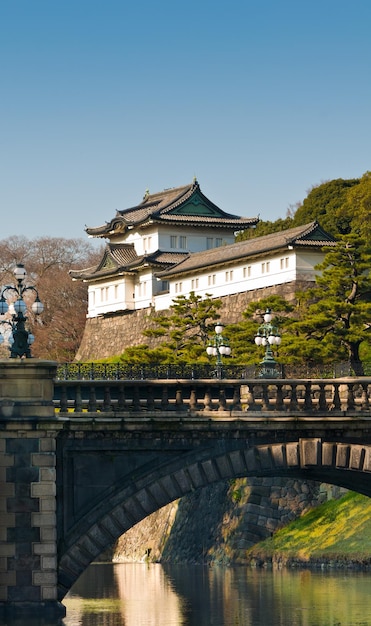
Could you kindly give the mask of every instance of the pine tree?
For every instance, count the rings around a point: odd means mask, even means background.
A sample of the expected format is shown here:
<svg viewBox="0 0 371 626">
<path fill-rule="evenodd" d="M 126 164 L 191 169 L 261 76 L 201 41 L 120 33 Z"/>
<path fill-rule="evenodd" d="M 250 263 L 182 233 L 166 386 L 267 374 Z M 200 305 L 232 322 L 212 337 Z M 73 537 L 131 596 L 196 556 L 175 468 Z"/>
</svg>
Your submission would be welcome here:
<svg viewBox="0 0 371 626">
<path fill-rule="evenodd" d="M 324 362 L 349 360 L 355 375 L 364 375 L 360 354 L 361 343 L 369 344 L 371 324 L 371 248 L 364 243 L 366 242 L 353 234 L 340 237 L 337 247 L 328 249 L 324 261 L 317 268 L 321 272 L 316 278 L 316 285 L 303 294 L 298 294 L 298 321 L 291 326 L 292 339 L 289 350 L 294 353 L 301 346 L 301 355 L 311 355 Z"/>
</svg>

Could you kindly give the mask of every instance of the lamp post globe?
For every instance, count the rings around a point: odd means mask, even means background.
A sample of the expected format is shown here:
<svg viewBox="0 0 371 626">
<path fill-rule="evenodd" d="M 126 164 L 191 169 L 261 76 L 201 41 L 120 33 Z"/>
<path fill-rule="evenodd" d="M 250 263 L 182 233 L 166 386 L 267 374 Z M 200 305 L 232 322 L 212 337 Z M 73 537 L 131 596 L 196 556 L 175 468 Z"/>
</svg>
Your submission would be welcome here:
<svg viewBox="0 0 371 626">
<path fill-rule="evenodd" d="M 278 327 L 272 324 L 273 315 L 271 309 L 267 309 L 263 317 L 264 322 L 260 326 L 254 339 L 256 346 L 265 346 L 265 352 L 263 360 L 259 363 L 259 371 L 258 378 L 278 378 L 280 375 L 277 362 L 275 361 L 272 348 L 281 344 L 281 337 L 278 330 Z"/>
<path fill-rule="evenodd" d="M 32 358 L 30 347 L 34 340 L 34 335 L 26 328 L 27 316 L 27 305 L 23 297 L 28 292 L 35 294 L 35 299 L 31 307 L 32 312 L 36 315 L 42 314 L 44 308 L 37 290 L 34 286 L 26 284 L 27 273 L 23 264 L 17 264 L 14 273 L 17 285 L 7 285 L 2 289 L 0 297 L 0 316 L 10 315 L 9 319 L 0 319 L 0 326 L 9 327 L 9 333 L 7 339 L 8 346 L 10 351 L 10 358 Z M 0 344 L 4 342 L 4 336 L 0 332 Z"/>
<path fill-rule="evenodd" d="M 227 338 L 223 337 L 223 333 L 224 327 L 222 323 L 217 323 L 214 329 L 215 333 L 213 338 L 209 342 L 208 346 L 206 348 L 207 355 L 216 357 L 216 367 L 215 374 L 217 378 L 221 379 L 223 376 L 223 363 L 222 356 L 229 356 L 231 353 L 231 349 Z"/>
</svg>

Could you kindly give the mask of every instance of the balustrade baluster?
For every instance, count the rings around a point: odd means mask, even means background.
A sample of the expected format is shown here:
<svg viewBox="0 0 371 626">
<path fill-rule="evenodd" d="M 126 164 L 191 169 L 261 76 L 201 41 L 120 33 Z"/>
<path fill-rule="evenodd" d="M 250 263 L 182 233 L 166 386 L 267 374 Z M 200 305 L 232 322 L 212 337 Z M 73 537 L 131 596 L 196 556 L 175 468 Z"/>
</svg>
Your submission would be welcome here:
<svg viewBox="0 0 371 626">
<path fill-rule="evenodd" d="M 82 402 L 81 385 L 77 385 L 76 388 L 74 406 L 74 412 L 82 412 Z"/>
<path fill-rule="evenodd" d="M 119 385 L 118 393 L 118 397 L 117 410 L 120 411 L 124 411 L 126 407 L 125 388 L 123 384 Z"/>
<path fill-rule="evenodd" d="M 196 411 L 197 409 L 198 404 L 197 401 L 197 396 L 196 389 L 194 388 L 192 388 L 190 394 L 190 396 L 189 407 L 191 411 Z"/>
<path fill-rule="evenodd" d="M 352 383 L 348 383 L 347 386 L 347 410 L 350 411 L 354 411 L 355 407 L 354 392 L 354 384 Z"/>
<path fill-rule="evenodd" d="M 246 410 L 249 411 L 254 410 L 254 397 L 252 391 L 253 386 L 250 383 L 246 385 L 246 391 L 245 396 L 247 403 Z"/>
<path fill-rule="evenodd" d="M 326 383 L 319 383 L 320 392 L 319 397 L 319 402 L 318 407 L 320 411 L 322 411 L 327 412 L 328 408 L 326 397 Z"/>
<path fill-rule="evenodd" d="M 340 387 L 339 383 L 335 382 L 332 385 L 333 389 L 332 408 L 334 410 L 341 410 L 341 405 L 340 392 L 339 387 Z"/>
<path fill-rule="evenodd" d="M 267 384 L 263 384 L 262 387 L 262 410 L 267 411 L 272 410 L 269 399 L 269 388 Z"/>
<path fill-rule="evenodd" d="M 96 412 L 97 410 L 97 405 L 96 390 L 94 385 L 90 385 L 89 390 L 89 395 L 88 408 L 88 412 Z"/>
<path fill-rule="evenodd" d="M 240 384 L 234 386 L 234 390 L 232 404 L 232 408 L 234 411 L 238 411 L 242 410 L 241 401 L 241 391 Z"/>
<path fill-rule="evenodd" d="M 210 386 L 207 386 L 205 391 L 204 400 L 204 410 L 208 410 L 208 411 L 212 410 L 212 399 Z"/>
<path fill-rule="evenodd" d="M 281 383 L 275 383 L 276 387 L 276 396 L 275 409 L 276 411 L 280 411 L 284 410 L 283 395 L 283 384 Z"/>
<path fill-rule="evenodd" d="M 102 411 L 104 412 L 108 412 L 112 411 L 112 407 L 111 392 L 110 388 L 108 385 L 104 387 L 104 397 Z"/>
<path fill-rule="evenodd" d="M 364 410 L 369 410 L 370 406 L 369 400 L 368 389 L 368 383 L 364 382 L 361 383 L 362 390 L 361 409 Z"/>
<path fill-rule="evenodd" d="M 161 405 L 161 409 L 165 411 L 166 410 L 169 408 L 169 403 L 168 386 L 166 385 L 164 385 L 162 389 Z"/>
<path fill-rule="evenodd" d="M 68 400 L 67 387 L 68 386 L 64 385 L 60 387 L 60 399 L 59 406 L 60 412 L 68 412 Z"/>
<path fill-rule="evenodd" d="M 296 412 L 299 408 L 297 394 L 297 388 L 296 383 L 290 383 L 287 385 L 291 388 L 290 389 L 289 401 L 286 408 L 290 411 Z"/>
<path fill-rule="evenodd" d="M 184 406 L 182 389 L 178 387 L 176 390 L 175 401 L 175 407 L 176 411 L 179 411 L 184 410 L 185 406 Z"/>
<path fill-rule="evenodd" d="M 147 410 L 151 411 L 154 410 L 155 406 L 154 399 L 154 394 L 153 387 L 152 385 L 145 387 L 146 391 L 146 404 Z"/>
<path fill-rule="evenodd" d="M 309 412 L 313 411 L 313 402 L 312 387 L 312 383 L 310 382 L 306 382 L 304 386 L 305 387 L 304 396 L 304 402 L 303 407 L 304 411 Z"/>
<path fill-rule="evenodd" d="M 226 411 L 227 409 L 227 404 L 226 399 L 225 388 L 223 387 L 219 387 L 219 391 L 218 410 L 221 411 Z"/>
<path fill-rule="evenodd" d="M 133 396 L 132 407 L 134 411 L 140 411 L 140 399 L 139 390 L 138 386 L 134 384 L 133 389 Z"/>
</svg>

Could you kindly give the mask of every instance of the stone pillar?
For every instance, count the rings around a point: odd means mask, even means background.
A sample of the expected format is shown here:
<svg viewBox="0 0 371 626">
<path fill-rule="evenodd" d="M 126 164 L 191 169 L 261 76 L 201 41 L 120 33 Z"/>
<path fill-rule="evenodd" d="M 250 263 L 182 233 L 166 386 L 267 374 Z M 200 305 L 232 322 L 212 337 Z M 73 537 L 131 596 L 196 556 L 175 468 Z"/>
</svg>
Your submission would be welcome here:
<svg viewBox="0 0 371 626">
<path fill-rule="evenodd" d="M 65 614 L 64 607 L 57 600 L 57 547 L 56 524 L 56 437 L 64 422 L 55 417 L 53 402 L 54 387 L 53 382 L 56 372 L 55 362 L 32 359 L 0 359 L 0 624 L 9 619 L 35 616 L 53 619 Z"/>
</svg>

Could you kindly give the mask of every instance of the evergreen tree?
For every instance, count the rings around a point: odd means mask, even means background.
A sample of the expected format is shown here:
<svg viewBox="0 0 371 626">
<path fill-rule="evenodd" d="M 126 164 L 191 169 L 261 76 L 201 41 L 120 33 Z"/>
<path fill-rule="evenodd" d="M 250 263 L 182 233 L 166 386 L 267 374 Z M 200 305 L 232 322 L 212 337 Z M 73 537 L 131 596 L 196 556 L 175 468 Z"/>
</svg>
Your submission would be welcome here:
<svg viewBox="0 0 371 626">
<path fill-rule="evenodd" d="M 348 194 L 351 189 L 357 188 L 360 179 L 351 179 L 347 180 L 339 179 L 334 179 L 313 187 L 295 213 L 292 226 L 299 226 L 315 220 L 328 232 L 334 236 L 345 234 L 349 232 L 351 227 L 351 221 L 350 216 L 344 213 L 342 209 L 347 200 Z"/>
<path fill-rule="evenodd" d="M 344 204 L 338 212 L 338 218 L 344 223 L 349 222 L 352 232 L 360 236 L 371 246 L 371 172 L 366 172 L 360 180 L 358 185 L 352 187 L 348 190 Z"/>
<path fill-rule="evenodd" d="M 153 316 L 152 321 L 153 326 L 142 334 L 146 336 L 155 337 L 166 337 L 166 341 L 162 342 L 155 351 L 151 351 L 152 355 L 163 362 L 173 363 L 180 362 L 185 363 L 208 362 L 206 347 L 210 336 L 214 331 L 214 326 L 220 316 L 218 312 L 221 306 L 221 301 L 214 299 L 208 293 L 204 299 L 191 290 L 188 297 L 181 295 L 174 299 L 170 309 L 170 315 L 162 314 Z"/>
<path fill-rule="evenodd" d="M 325 362 L 337 362 L 343 360 L 349 360 L 355 375 L 364 375 L 360 355 L 360 345 L 370 343 L 369 335 L 371 327 L 371 248 L 361 239 L 353 234 L 342 236 L 335 248 L 329 248 L 324 260 L 317 268 L 322 272 L 316 278 L 316 285 L 304 293 L 298 294 L 297 321 L 291 327 L 290 332 L 292 336 L 287 348 L 292 355 L 300 350 L 301 357 L 310 358 Z"/>
<path fill-rule="evenodd" d="M 257 346 L 254 340 L 259 327 L 262 323 L 264 314 L 268 308 L 272 311 L 273 317 L 272 324 L 278 327 L 282 339 L 282 343 L 276 351 L 275 357 L 278 361 L 285 362 L 286 358 L 285 342 L 286 334 L 293 322 L 292 314 L 295 309 L 295 305 L 278 296 L 272 295 L 250 303 L 242 315 L 243 319 L 239 323 L 230 325 L 226 327 L 226 334 L 230 341 L 232 362 L 239 365 L 257 364 L 263 359 L 264 352 L 261 346 Z"/>
</svg>

